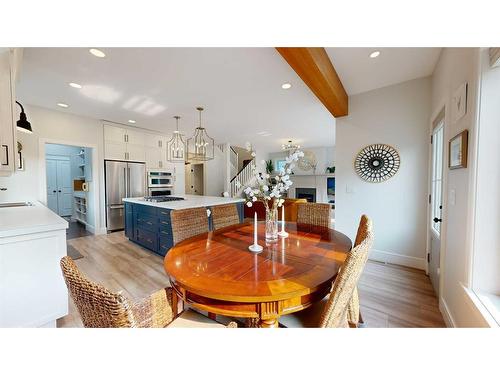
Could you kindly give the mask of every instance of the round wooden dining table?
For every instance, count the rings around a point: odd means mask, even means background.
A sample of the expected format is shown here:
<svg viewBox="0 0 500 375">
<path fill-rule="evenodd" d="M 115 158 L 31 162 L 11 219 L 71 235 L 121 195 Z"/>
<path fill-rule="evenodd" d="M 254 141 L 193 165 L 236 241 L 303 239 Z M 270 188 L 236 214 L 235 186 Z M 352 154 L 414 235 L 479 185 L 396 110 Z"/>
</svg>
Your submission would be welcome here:
<svg viewBox="0 0 500 375">
<path fill-rule="evenodd" d="M 325 297 L 329 292 L 337 273 L 352 245 L 351 241 L 346 235 L 331 229 L 306 224 L 286 223 L 286 230 L 290 235 L 286 238 L 279 238 L 277 243 L 266 244 L 264 239 L 265 223 L 258 223 L 259 243 L 264 249 L 259 253 L 253 253 L 247 249 L 253 242 L 253 223 L 249 222 L 231 226 L 196 236 L 183 241 L 169 250 L 164 260 L 164 267 L 175 293 L 175 307 L 178 298 L 195 308 L 203 310 L 211 314 L 218 314 L 231 317 L 249 318 L 260 327 L 278 327 L 279 316 L 302 310 Z"/>
</svg>

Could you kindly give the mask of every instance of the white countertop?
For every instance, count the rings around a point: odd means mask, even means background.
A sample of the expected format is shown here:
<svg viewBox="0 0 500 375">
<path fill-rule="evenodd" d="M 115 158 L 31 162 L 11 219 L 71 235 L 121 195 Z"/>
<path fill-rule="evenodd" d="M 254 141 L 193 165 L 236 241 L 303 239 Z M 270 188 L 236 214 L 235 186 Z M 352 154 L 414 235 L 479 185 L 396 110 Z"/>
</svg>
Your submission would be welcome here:
<svg viewBox="0 0 500 375">
<path fill-rule="evenodd" d="M 180 197 L 185 199 L 180 201 L 162 202 L 157 202 L 159 203 L 145 201 L 144 198 L 124 198 L 123 201 L 131 203 L 141 204 L 156 207 L 170 209 L 174 210 L 179 209 L 193 208 L 202 207 L 207 207 L 211 206 L 235 203 L 244 202 L 244 199 L 240 198 L 230 198 L 211 196 L 187 195 L 175 195 L 175 197 Z"/>
<path fill-rule="evenodd" d="M 41 203 L 39 202 L 33 202 L 32 206 L 11 207 L 7 208 L 0 208 L 0 238 L 36 233 L 64 229 L 68 228 L 68 222 L 60 217 Z"/>
</svg>

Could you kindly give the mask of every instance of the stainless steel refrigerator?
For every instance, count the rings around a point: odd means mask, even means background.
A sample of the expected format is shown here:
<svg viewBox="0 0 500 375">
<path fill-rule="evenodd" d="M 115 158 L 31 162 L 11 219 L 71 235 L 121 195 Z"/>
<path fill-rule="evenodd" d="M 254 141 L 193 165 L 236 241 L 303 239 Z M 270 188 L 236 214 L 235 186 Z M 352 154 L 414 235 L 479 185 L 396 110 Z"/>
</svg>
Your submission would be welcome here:
<svg viewBox="0 0 500 375">
<path fill-rule="evenodd" d="M 124 229 L 124 219 L 125 215 L 123 198 L 132 197 L 144 197 L 146 189 L 146 171 L 144 163 L 137 163 L 105 160 L 105 179 L 106 201 L 106 218 L 107 230 L 111 231 Z"/>
</svg>

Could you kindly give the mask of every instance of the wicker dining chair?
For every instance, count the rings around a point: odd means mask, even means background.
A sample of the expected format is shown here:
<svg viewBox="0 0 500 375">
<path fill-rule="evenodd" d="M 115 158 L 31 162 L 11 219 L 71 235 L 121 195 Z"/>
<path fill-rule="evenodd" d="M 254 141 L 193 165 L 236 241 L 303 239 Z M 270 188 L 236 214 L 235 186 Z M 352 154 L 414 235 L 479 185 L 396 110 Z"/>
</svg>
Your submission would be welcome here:
<svg viewBox="0 0 500 375">
<path fill-rule="evenodd" d="M 364 228 L 360 233 L 359 244 L 352 249 L 348 254 L 333 284 L 331 293 L 328 297 L 308 308 L 299 312 L 293 314 L 285 315 L 280 318 L 280 324 L 286 327 L 292 328 L 305 327 L 320 327 L 322 328 L 349 327 L 348 312 L 351 301 L 359 279 L 366 263 L 369 251 L 373 243 L 373 233 L 371 220 L 364 216 L 361 221 L 365 223 Z"/>
<path fill-rule="evenodd" d="M 309 224 L 329 228 L 330 224 L 330 219 L 331 205 L 324 203 L 301 203 L 297 205 L 297 224 Z"/>
<path fill-rule="evenodd" d="M 356 286 L 353 292 L 353 295 L 349 303 L 348 310 L 348 321 L 350 325 L 356 327 L 364 325 L 364 323 L 360 309 L 360 302 L 359 298 L 358 287 Z M 355 247 L 361 244 L 361 243 L 366 236 L 366 233 L 372 226 L 371 220 L 365 215 L 362 215 L 359 225 L 354 245 Z"/>
<path fill-rule="evenodd" d="M 174 291 L 170 287 L 160 290 L 137 302 L 133 303 L 120 293 L 111 292 L 106 288 L 89 280 L 80 272 L 75 263 L 68 255 L 61 259 L 60 264 L 65 281 L 71 296 L 80 314 L 83 323 L 86 328 L 161 328 L 166 327 L 219 328 L 228 327 L 233 328 L 237 327 L 236 322 L 231 322 L 226 326 L 220 324 L 203 315 L 188 309 L 175 317 L 172 307 Z"/>
<path fill-rule="evenodd" d="M 219 205 L 211 207 L 211 211 L 213 226 L 214 230 L 220 229 L 228 226 L 240 223 L 240 217 L 238 212 L 237 205 L 233 204 L 228 204 L 226 205 Z"/>
<path fill-rule="evenodd" d="M 208 222 L 207 209 L 203 207 L 198 208 L 193 208 L 178 210 L 173 210 L 171 213 L 171 222 L 173 237 L 173 241 L 174 245 L 188 238 L 195 236 L 199 234 L 208 232 Z"/>
</svg>

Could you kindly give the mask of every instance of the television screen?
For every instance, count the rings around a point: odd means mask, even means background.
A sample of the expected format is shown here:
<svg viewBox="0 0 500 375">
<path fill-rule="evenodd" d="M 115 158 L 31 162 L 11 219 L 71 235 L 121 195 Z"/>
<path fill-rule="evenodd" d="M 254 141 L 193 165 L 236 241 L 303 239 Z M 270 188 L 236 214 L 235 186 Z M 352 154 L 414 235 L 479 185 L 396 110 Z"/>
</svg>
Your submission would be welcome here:
<svg viewBox="0 0 500 375">
<path fill-rule="evenodd" d="M 335 178 L 333 177 L 328 177 L 327 180 L 327 194 L 330 195 L 335 195 Z"/>
</svg>

